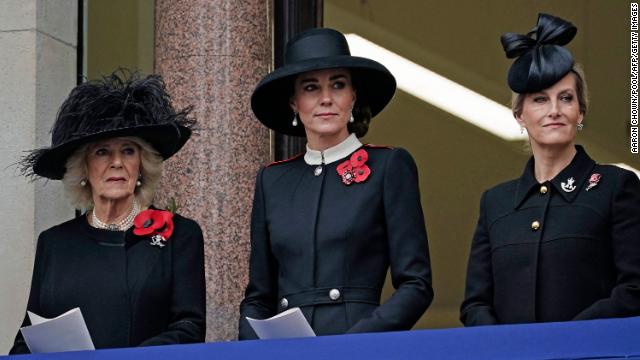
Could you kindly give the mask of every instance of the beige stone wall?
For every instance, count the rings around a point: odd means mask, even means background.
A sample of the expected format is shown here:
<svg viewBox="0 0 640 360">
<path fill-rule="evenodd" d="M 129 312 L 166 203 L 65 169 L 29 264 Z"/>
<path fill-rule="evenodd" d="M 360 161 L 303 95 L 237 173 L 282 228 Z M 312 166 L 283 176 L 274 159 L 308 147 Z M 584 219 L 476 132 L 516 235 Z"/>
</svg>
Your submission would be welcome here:
<svg viewBox="0 0 640 360">
<path fill-rule="evenodd" d="M 49 132 L 58 107 L 75 84 L 77 23 L 76 19 L 77 1 L 71 0 L 50 1 L 34 0 L 3 0 L 0 15 L 0 111 L 0 229 L 3 235 L 0 248 L 0 316 L 3 320 L 0 326 L 0 355 L 8 352 L 25 311 L 34 256 L 35 240 L 40 231 L 72 217 L 74 212 L 63 198 L 60 183 L 39 181 L 31 183 L 18 175 L 14 163 L 23 155 L 23 151 L 51 144 Z"/>
</svg>

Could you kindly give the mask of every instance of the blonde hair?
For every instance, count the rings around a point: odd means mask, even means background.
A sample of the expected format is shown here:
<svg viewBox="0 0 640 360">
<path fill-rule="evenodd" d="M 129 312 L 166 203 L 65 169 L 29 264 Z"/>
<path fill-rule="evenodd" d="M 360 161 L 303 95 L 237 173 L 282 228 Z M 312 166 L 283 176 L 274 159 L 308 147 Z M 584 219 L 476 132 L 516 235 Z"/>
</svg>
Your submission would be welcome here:
<svg viewBox="0 0 640 360">
<path fill-rule="evenodd" d="M 589 102 L 588 95 L 588 90 L 585 75 L 581 65 L 575 63 L 570 73 L 574 75 L 576 91 L 581 114 L 585 115 L 587 111 Z M 526 97 L 527 93 L 520 93 L 512 92 L 511 107 L 513 115 L 516 118 L 522 114 L 524 101 Z"/>
<path fill-rule="evenodd" d="M 66 170 L 62 181 L 64 186 L 65 192 L 71 203 L 75 208 L 85 211 L 93 208 L 92 188 L 88 184 L 82 187 L 81 182 L 87 180 L 88 174 L 86 158 L 88 149 L 91 144 L 85 144 L 76 150 L 66 161 Z M 141 186 L 135 188 L 135 196 L 141 207 L 148 207 L 152 203 L 156 188 L 161 178 L 163 170 L 163 159 L 155 149 L 150 144 L 138 137 L 119 137 L 118 139 L 130 141 L 139 146 L 141 162 L 140 166 L 141 182 Z"/>
</svg>

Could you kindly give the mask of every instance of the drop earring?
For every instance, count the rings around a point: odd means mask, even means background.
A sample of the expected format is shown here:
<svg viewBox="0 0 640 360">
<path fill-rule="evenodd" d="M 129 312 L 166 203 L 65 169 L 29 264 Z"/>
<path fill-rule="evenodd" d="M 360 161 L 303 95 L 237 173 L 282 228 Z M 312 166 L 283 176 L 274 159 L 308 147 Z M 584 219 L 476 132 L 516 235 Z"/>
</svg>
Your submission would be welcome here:
<svg viewBox="0 0 640 360">
<path fill-rule="evenodd" d="M 296 127 L 298 123 L 297 118 L 298 120 L 298 113 L 296 112 L 294 112 L 294 116 L 292 122 L 292 126 Z"/>
<path fill-rule="evenodd" d="M 350 114 L 350 118 L 349 121 L 350 123 L 354 123 L 355 120 L 353 114 L 353 109 Z"/>
<path fill-rule="evenodd" d="M 140 173 L 136 182 L 136 187 L 140 187 L 142 184 L 142 176 Z"/>
<path fill-rule="evenodd" d="M 522 125 L 520 128 L 520 134 L 523 135 L 525 130 L 525 129 Z"/>
</svg>

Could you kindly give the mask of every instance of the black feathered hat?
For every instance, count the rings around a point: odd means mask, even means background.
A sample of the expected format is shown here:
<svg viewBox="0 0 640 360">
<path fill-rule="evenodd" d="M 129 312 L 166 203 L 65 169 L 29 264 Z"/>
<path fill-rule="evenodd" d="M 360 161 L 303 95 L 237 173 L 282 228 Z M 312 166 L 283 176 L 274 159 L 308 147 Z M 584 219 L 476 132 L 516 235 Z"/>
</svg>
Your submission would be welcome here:
<svg viewBox="0 0 640 360">
<path fill-rule="evenodd" d="M 378 62 L 366 58 L 351 56 L 347 41 L 343 34 L 335 30 L 327 28 L 316 28 L 302 32 L 288 42 L 285 53 L 285 64 L 264 77 L 256 87 L 251 98 L 252 109 L 257 118 L 268 127 L 283 134 L 298 136 L 305 136 L 304 127 L 299 125 L 295 127 L 291 125 L 294 114 L 290 106 L 290 97 L 293 92 L 293 84 L 297 75 L 310 71 L 334 68 L 346 68 L 351 70 L 352 76 L 357 92 L 356 109 L 362 106 L 370 106 L 371 116 L 378 114 L 388 103 L 394 95 L 396 87 L 395 79 L 388 69 Z"/>
<path fill-rule="evenodd" d="M 176 153 L 189 139 L 195 120 L 189 117 L 190 107 L 180 110 L 174 109 L 162 78 L 158 75 L 149 75 L 141 79 L 139 73 L 120 70 L 99 80 L 88 81 L 74 88 L 60 108 L 52 130 L 52 146 L 33 150 L 20 161 L 21 172 L 26 176 L 40 176 L 52 179 L 62 179 L 65 173 L 67 159 L 79 146 L 102 139 L 129 136 L 135 136 L 147 141 L 165 160 Z"/>
<path fill-rule="evenodd" d="M 508 58 L 517 58 L 512 65 L 508 74 L 508 85 L 515 93 L 530 93 L 539 91 L 550 87 L 570 72 L 574 64 L 574 59 L 571 53 L 562 46 L 569 43 L 576 35 L 577 29 L 572 23 L 551 15 L 539 13 L 537 26 L 525 35 L 520 34 L 508 33 L 501 36 L 502 45 Z"/>
</svg>

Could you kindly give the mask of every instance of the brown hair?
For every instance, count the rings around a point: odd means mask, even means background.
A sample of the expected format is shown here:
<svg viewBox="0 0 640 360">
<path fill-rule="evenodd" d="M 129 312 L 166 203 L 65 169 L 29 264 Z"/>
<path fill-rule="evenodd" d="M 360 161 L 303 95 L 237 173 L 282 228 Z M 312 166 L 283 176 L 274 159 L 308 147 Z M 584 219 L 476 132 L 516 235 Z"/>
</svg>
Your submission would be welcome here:
<svg viewBox="0 0 640 360">
<path fill-rule="evenodd" d="M 588 108 L 588 90 L 585 75 L 581 65 L 575 63 L 570 72 L 574 75 L 576 91 L 581 114 L 585 115 Z M 513 115 L 516 118 L 522 114 L 524 101 L 527 94 L 525 93 L 518 93 L 512 92 L 511 107 Z"/>
<path fill-rule="evenodd" d="M 346 68 L 351 77 L 351 85 L 357 95 L 356 97 L 356 101 L 352 110 L 354 121 L 347 123 L 347 129 L 349 133 L 354 133 L 359 138 L 364 137 L 368 131 L 371 118 L 371 109 L 368 104 L 367 99 L 363 99 L 357 92 L 357 90 L 360 86 L 357 80 L 363 75 L 352 69 Z M 294 80 L 291 85 L 289 98 L 291 99 L 295 93 L 295 77 L 293 77 Z"/>
</svg>

